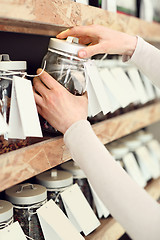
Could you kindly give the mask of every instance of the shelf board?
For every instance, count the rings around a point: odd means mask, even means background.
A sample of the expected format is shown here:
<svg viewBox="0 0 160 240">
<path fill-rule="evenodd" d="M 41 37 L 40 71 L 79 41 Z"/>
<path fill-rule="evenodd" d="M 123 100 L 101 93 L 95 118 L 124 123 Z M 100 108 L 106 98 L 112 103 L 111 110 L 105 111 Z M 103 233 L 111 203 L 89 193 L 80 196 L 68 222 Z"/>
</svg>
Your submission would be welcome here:
<svg viewBox="0 0 160 240">
<path fill-rule="evenodd" d="M 21 182 L 62 163 L 72 158 L 71 157 L 69 152 L 64 144 L 62 136 L 57 137 L 42 141 L 38 143 L 33 144 L 29 146 L 0 155 L 0 167 L 1 171 L 0 178 L 0 192 L 7 188 L 11 186 Z M 93 129 L 100 140 L 104 144 L 111 142 L 144 127 L 151 125 L 151 124 L 160 120 L 160 102 L 156 102 L 158 103 L 151 104 L 147 106 L 119 116 L 114 118 L 103 121 L 92 125 Z"/>
<path fill-rule="evenodd" d="M 95 231 L 85 238 L 87 240 L 118 240 L 125 232 L 125 231 L 121 225 L 114 219 L 111 217 L 109 217 L 109 218 L 101 220 L 101 224 Z M 148 184 L 146 188 L 145 188 L 148 193 L 157 201 L 160 196 L 160 178 L 153 180 Z"/>
<path fill-rule="evenodd" d="M 47 0 L 23 0 L 19 1 L 15 0 L 7 0 L 0 3 L 0 31 L 20 32 L 25 33 L 40 34 L 45 35 L 54 36 L 62 30 L 72 26 L 81 25 L 100 24 L 124 32 L 131 34 L 138 35 L 148 40 L 153 41 L 160 41 L 160 24 L 156 23 L 150 23 L 135 17 L 129 16 L 122 14 L 109 12 L 105 10 L 98 8 L 82 4 L 77 3 L 70 0 L 61 0 L 57 1 Z"/>
</svg>

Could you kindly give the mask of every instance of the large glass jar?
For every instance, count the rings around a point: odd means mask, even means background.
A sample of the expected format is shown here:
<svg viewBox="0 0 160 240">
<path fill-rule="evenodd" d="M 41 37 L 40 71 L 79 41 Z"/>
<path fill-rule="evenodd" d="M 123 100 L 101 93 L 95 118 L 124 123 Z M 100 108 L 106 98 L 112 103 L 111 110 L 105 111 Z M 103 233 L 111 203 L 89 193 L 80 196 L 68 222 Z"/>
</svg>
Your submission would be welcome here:
<svg viewBox="0 0 160 240">
<path fill-rule="evenodd" d="M 0 229 L 2 229 L 12 224 L 13 222 L 13 205 L 9 202 L 4 200 L 0 200 Z"/>
<path fill-rule="evenodd" d="M 48 200 L 53 199 L 53 200 L 60 208 L 64 213 L 66 213 L 60 193 L 67 189 L 67 188 L 73 184 L 73 177 L 71 173 L 65 171 L 54 169 L 52 169 L 36 176 L 36 181 L 47 188 L 47 196 Z"/>
<path fill-rule="evenodd" d="M 22 76 L 21 73 L 23 74 L 26 70 L 26 61 L 11 61 L 8 54 L 4 54 L 0 55 L 0 112 L 7 124 L 9 122 L 10 106 L 11 98 L 12 84 L 12 80 L 14 75 L 18 76 Z M 23 147 L 27 145 L 27 140 L 12 139 L 8 139 L 7 134 L 5 136 L 1 135 L 0 138 L 0 154 L 4 153 Z"/>
<path fill-rule="evenodd" d="M 61 84 L 70 92 L 75 95 L 81 95 L 85 92 L 86 88 L 86 82 L 84 64 L 83 64 L 85 60 L 81 59 L 77 57 L 78 51 L 85 47 L 82 45 L 78 44 L 78 38 L 68 37 L 67 40 L 62 40 L 54 38 L 51 38 L 49 43 L 48 50 L 47 54 L 44 57 L 42 63 L 42 68 L 46 67 L 45 68 L 45 72 L 46 71 L 55 79 Z M 40 118 L 42 127 L 42 130 L 49 132 L 56 133 L 56 130 L 42 118 Z"/>
<path fill-rule="evenodd" d="M 66 162 L 62 164 L 61 163 L 61 168 L 71 173 L 72 173 L 73 177 L 73 181 L 74 185 L 76 182 L 80 188 L 82 192 L 86 198 L 91 207 L 94 208 L 93 203 L 93 198 L 92 196 L 90 187 L 87 179 L 84 173 L 80 167 L 72 160 Z"/>
<path fill-rule="evenodd" d="M 26 236 L 27 236 L 36 240 L 44 240 L 44 237 L 42 231 L 36 211 L 39 208 L 47 201 L 47 191 L 45 187 L 37 184 L 24 183 L 26 184 L 22 184 L 16 185 L 10 188 L 5 191 L 6 199 L 10 201 L 14 206 L 14 221 L 18 221 L 24 232 Z"/>
</svg>

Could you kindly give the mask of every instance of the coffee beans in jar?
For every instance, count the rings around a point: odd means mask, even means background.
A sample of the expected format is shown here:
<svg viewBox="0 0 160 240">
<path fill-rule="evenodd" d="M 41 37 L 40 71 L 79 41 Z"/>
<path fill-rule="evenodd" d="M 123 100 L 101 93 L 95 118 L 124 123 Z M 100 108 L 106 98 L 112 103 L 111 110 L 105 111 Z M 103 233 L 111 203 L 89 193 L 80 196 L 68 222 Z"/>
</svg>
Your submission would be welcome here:
<svg viewBox="0 0 160 240">
<path fill-rule="evenodd" d="M 10 201 L 13 204 L 14 208 L 14 221 L 18 221 L 24 232 L 26 236 L 27 236 L 34 239 L 35 240 L 44 240 L 44 237 L 42 231 L 36 211 L 39 208 L 47 201 L 47 191 L 45 187 L 37 184 L 23 183 L 25 184 L 22 184 L 16 185 L 6 190 L 5 193 L 6 199 Z"/>
</svg>

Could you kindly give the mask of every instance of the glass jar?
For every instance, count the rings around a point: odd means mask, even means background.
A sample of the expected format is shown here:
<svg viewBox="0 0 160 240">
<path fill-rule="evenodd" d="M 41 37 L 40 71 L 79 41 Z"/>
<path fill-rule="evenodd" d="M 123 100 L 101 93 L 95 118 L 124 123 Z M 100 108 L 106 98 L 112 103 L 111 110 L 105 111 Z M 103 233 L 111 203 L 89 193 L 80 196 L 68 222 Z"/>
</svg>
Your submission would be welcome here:
<svg viewBox="0 0 160 240">
<path fill-rule="evenodd" d="M 26 72 L 26 61 L 11 61 L 8 54 L 3 54 L 1 55 L 0 56 L 0 112 L 3 116 L 3 117 L 7 124 L 8 122 L 9 124 L 10 104 L 11 100 L 12 84 L 12 80 L 14 75 L 19 76 L 23 76 L 20 74 Z M 23 147 L 27 145 L 27 140 L 9 139 L 7 138 L 7 134 L 3 135 L 5 136 L 0 135 L 0 146 L 1 146 L 0 150 L 0 154 L 4 153 Z"/>
<path fill-rule="evenodd" d="M 73 177 L 71 173 L 65 171 L 54 169 L 52 169 L 36 176 L 36 181 L 47 188 L 47 196 L 48 200 L 53 199 L 63 212 L 66 213 L 60 193 L 67 189 L 67 188 L 73 184 Z"/>
<path fill-rule="evenodd" d="M 68 37 L 67 40 L 62 40 L 54 38 L 51 38 L 49 43 L 48 50 L 47 54 L 44 57 L 42 63 L 42 68 L 46 67 L 45 68 L 46 73 L 47 72 L 70 92 L 75 95 L 81 95 L 85 92 L 86 88 L 86 81 L 85 77 L 84 60 L 77 57 L 78 51 L 83 48 L 84 48 L 84 45 L 82 45 L 78 44 L 78 38 Z M 49 132 L 56 133 L 56 130 L 45 120 L 42 117 L 40 118 L 41 122 L 42 128 L 45 132 Z"/>
<path fill-rule="evenodd" d="M 27 236 L 36 240 L 36 239 L 40 240 L 44 240 L 44 237 L 42 231 L 36 211 L 39 208 L 47 201 L 47 191 L 45 187 L 37 184 L 23 183 L 25 184 L 22 184 L 16 185 L 10 188 L 5 191 L 6 199 L 10 201 L 14 206 L 14 221 L 18 221 L 24 232 L 26 236 Z"/>
<path fill-rule="evenodd" d="M 93 204 L 93 200 L 90 187 L 87 179 L 84 173 L 80 167 L 72 160 L 66 162 L 62 164 L 61 163 L 61 167 L 64 171 L 65 170 L 69 172 L 73 175 L 73 181 L 74 185 L 76 182 L 77 184 L 80 188 L 85 197 L 92 208 L 92 209 L 94 208 Z"/>
<path fill-rule="evenodd" d="M 4 200 L 0 200 L 0 230 L 12 224 L 13 222 L 13 205 L 9 202 Z"/>
</svg>

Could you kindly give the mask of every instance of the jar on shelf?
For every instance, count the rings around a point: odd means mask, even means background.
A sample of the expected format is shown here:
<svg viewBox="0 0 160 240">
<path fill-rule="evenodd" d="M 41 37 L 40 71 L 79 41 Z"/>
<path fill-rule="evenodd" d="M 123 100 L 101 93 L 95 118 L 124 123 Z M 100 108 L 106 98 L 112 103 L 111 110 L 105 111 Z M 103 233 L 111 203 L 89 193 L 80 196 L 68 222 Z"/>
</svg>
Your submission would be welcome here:
<svg viewBox="0 0 160 240">
<path fill-rule="evenodd" d="M 13 205 L 9 202 L 4 200 L 0 200 L 0 230 L 12 224 L 13 222 Z"/>
<path fill-rule="evenodd" d="M 72 160 L 66 162 L 62 164 L 61 163 L 61 168 L 66 171 L 70 172 L 73 176 L 73 181 L 74 185 L 76 182 L 77 184 L 80 188 L 85 197 L 92 208 L 94 208 L 93 204 L 93 200 L 90 187 L 87 179 L 82 169 Z"/>
<path fill-rule="evenodd" d="M 36 211 L 39 208 L 47 201 L 47 191 L 45 187 L 37 184 L 23 183 L 25 184 L 22 184 L 16 185 L 6 190 L 5 193 L 6 199 L 12 203 L 14 207 L 14 221 L 18 221 L 24 232 L 27 237 L 40 240 L 44 240 L 44 237 L 42 231 Z"/>
<path fill-rule="evenodd" d="M 46 73 L 47 72 L 70 92 L 75 95 L 82 95 L 86 90 L 86 80 L 85 76 L 84 61 L 86 60 L 78 58 L 78 51 L 83 48 L 85 46 L 78 43 L 78 38 L 70 37 L 68 37 L 67 40 L 62 40 L 54 38 L 50 38 L 50 40 L 47 53 L 44 57 L 42 63 L 42 68 L 46 67 L 45 68 Z M 45 120 L 41 117 L 40 119 L 41 121 L 42 129 L 46 132 L 56 133 L 56 130 Z"/>
<path fill-rule="evenodd" d="M 0 57 L 0 112 L 7 124 L 8 122 L 9 124 L 10 104 L 11 100 L 12 84 L 12 80 L 14 75 L 19 76 L 23 76 L 20 74 L 23 74 L 26 70 L 26 61 L 11 61 L 8 54 L 1 54 Z M 7 134 L 4 136 L 0 135 L 0 146 L 1 146 L 0 150 L 0 154 L 4 153 L 23 147 L 27 145 L 27 140 L 9 139 L 8 140 Z"/>
<path fill-rule="evenodd" d="M 73 184 L 73 177 L 71 173 L 65 171 L 54 169 L 50 169 L 52 170 L 47 171 L 36 176 L 36 181 L 47 188 L 47 196 L 48 200 L 52 199 L 60 208 L 64 213 L 66 213 L 60 193 L 64 191 Z"/>
</svg>

